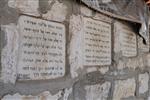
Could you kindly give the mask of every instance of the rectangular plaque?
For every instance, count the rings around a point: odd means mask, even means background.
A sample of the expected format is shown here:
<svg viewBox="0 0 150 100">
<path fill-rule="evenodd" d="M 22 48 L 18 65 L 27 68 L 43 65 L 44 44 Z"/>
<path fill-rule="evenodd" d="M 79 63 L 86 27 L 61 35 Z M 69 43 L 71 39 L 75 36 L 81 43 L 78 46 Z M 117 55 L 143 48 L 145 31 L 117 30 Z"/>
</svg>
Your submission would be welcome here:
<svg viewBox="0 0 150 100">
<path fill-rule="evenodd" d="M 30 17 L 26 16 L 21 16 L 19 20 L 20 43 L 19 52 L 19 60 L 17 68 L 19 81 L 20 80 L 37 80 L 52 79 L 64 76 L 65 72 L 65 26 L 62 24 L 54 22 L 44 20 Z"/>
<path fill-rule="evenodd" d="M 122 55 L 126 57 L 132 57 L 137 55 L 137 44 L 135 31 L 134 33 L 133 30 L 128 27 L 129 26 L 123 25 L 122 26 L 120 33 L 121 31 L 120 36 L 120 38 L 119 36 L 121 43 L 121 47 Z"/>
<path fill-rule="evenodd" d="M 83 57 L 84 61 L 84 65 L 110 65 L 111 63 L 111 24 L 104 22 L 96 20 L 94 20 L 90 18 L 84 18 L 84 26 L 83 39 L 84 37 L 83 42 L 83 49 L 84 47 L 83 51 L 84 59 Z"/>
</svg>

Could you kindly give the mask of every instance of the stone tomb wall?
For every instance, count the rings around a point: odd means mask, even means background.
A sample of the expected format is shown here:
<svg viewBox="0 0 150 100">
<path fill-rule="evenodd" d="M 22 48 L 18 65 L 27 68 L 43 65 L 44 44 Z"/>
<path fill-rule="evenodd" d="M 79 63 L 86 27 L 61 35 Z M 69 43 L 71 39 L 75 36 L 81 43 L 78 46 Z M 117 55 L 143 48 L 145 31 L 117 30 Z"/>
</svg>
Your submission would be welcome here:
<svg viewBox="0 0 150 100">
<path fill-rule="evenodd" d="M 79 2 L 68 0 L 2 0 L 0 3 L 1 10 L 0 17 L 0 51 L 1 55 L 0 70 L 0 99 L 5 100 L 150 100 L 150 88 L 149 79 L 150 63 L 149 44 L 144 44 L 142 39 L 137 33 L 135 24 L 124 21 L 117 20 L 92 10 Z"/>
</svg>

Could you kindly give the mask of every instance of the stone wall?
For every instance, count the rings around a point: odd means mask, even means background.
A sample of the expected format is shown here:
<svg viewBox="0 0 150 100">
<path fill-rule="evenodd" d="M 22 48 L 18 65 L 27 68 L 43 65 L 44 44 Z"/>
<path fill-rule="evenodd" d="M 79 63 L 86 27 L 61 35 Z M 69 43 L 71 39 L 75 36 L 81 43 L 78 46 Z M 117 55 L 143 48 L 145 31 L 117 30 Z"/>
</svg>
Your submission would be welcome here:
<svg viewBox="0 0 150 100">
<path fill-rule="evenodd" d="M 149 44 L 144 44 L 142 38 L 138 35 L 137 24 L 112 18 L 108 16 L 95 11 L 87 7 L 83 4 L 75 0 L 0 0 L 0 23 L 1 27 L 0 34 L 1 65 L 0 67 L 1 71 L 0 80 L 0 99 L 5 100 L 150 100 L 150 88 L 149 79 L 150 63 Z M 40 52 L 43 55 L 39 55 Z"/>
</svg>

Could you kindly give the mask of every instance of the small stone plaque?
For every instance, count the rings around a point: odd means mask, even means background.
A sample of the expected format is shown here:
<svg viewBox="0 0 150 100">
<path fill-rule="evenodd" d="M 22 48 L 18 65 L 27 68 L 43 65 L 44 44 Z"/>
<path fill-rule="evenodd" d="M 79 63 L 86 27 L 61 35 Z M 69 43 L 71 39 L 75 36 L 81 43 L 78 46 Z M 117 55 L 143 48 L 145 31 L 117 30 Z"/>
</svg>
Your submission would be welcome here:
<svg viewBox="0 0 150 100">
<path fill-rule="evenodd" d="M 19 56 L 17 69 L 18 77 L 19 80 L 37 80 L 52 79 L 64 76 L 65 72 L 65 26 L 62 24 L 54 22 L 44 20 L 26 16 L 21 16 L 19 20 L 20 43 L 19 48 Z"/>
<path fill-rule="evenodd" d="M 115 36 L 116 40 L 115 42 L 117 43 L 114 43 L 118 45 L 116 46 L 115 44 L 115 49 L 119 48 L 118 49 L 120 50 L 114 50 L 117 51 L 121 51 L 123 56 L 128 57 L 132 57 L 137 55 L 137 42 L 136 38 L 137 40 L 136 34 L 128 25 L 121 23 L 117 22 L 116 24 L 115 22 L 115 34 L 116 34 Z"/>
<path fill-rule="evenodd" d="M 84 29 L 83 36 L 83 56 L 84 65 L 110 65 L 111 63 L 111 24 L 101 21 L 96 20 L 89 18 L 84 18 L 84 27 L 83 31 Z"/>
</svg>

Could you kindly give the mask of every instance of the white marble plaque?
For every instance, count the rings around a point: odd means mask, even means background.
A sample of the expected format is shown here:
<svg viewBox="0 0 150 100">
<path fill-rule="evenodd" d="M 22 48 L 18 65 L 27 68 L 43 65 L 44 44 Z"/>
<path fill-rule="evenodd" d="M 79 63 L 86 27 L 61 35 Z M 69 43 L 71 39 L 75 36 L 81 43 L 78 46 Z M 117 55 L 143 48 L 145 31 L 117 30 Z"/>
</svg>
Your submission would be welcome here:
<svg viewBox="0 0 150 100">
<path fill-rule="evenodd" d="M 116 44 L 120 47 L 117 48 L 120 49 L 115 51 L 121 51 L 123 56 L 128 57 L 132 57 L 137 55 L 137 46 L 136 33 L 134 32 L 133 31 L 130 27 L 122 23 L 116 22 L 115 25 L 115 30 L 116 28 L 115 34 L 116 34 L 115 38 L 118 39 L 114 42 L 118 42 L 114 44 Z M 119 38 L 116 38 L 117 37 Z"/>
<path fill-rule="evenodd" d="M 20 80 L 37 80 L 52 79 L 64 76 L 65 72 L 65 26 L 62 24 L 54 22 L 47 21 L 40 19 L 30 17 L 26 16 L 21 16 L 19 20 L 20 43 L 19 52 L 19 60 L 17 68 L 19 81 Z"/>
<path fill-rule="evenodd" d="M 84 65 L 110 65 L 111 63 L 111 25 L 109 23 L 101 22 L 103 21 L 94 20 L 90 18 L 84 18 L 84 26 L 83 39 L 84 37 L 83 42 L 83 52 Z"/>
</svg>

